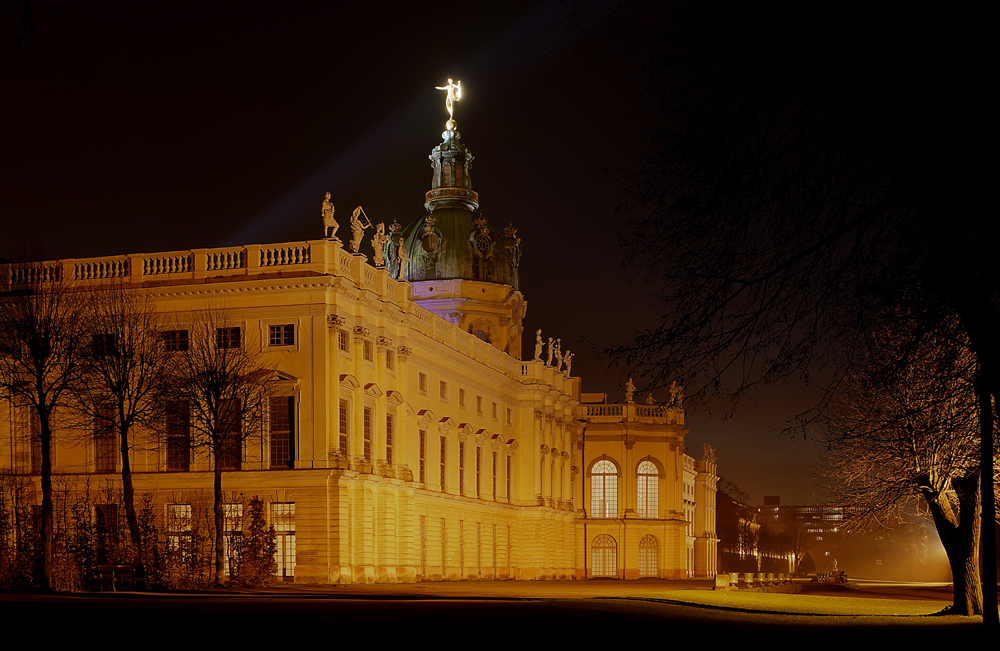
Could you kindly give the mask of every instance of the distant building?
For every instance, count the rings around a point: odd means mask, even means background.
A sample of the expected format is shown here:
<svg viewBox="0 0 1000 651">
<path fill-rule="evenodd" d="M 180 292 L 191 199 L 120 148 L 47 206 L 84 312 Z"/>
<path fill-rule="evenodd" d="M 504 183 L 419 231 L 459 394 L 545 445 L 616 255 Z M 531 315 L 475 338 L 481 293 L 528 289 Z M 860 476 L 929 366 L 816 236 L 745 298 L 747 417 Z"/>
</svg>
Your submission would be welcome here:
<svg viewBox="0 0 1000 651">
<path fill-rule="evenodd" d="M 711 576 L 715 575 L 715 458 L 710 452 L 700 462 L 684 454 L 684 412 L 676 406 L 592 403 L 581 399 L 581 382 L 550 340 L 530 360 L 520 360 L 526 302 L 519 285 L 520 242 L 512 225 L 502 231 L 481 216 L 469 176 L 472 155 L 451 126 L 431 155 L 432 189 L 424 195 L 427 214 L 404 228 L 397 223 L 367 230 L 360 210 L 339 231 L 353 240 L 350 248 L 334 237 L 307 241 L 46 262 L 34 266 L 82 291 L 124 279 L 150 295 L 171 326 L 162 339 L 172 346 L 189 346 L 188 329 L 204 306 L 224 307 L 234 324 L 218 337 L 227 346 L 259 346 L 274 363 L 273 396 L 258 438 L 234 452 L 224 476 L 225 491 L 263 497 L 279 536 L 278 574 L 296 582 L 337 583 L 433 580 L 614 578 Z M 152 494 L 161 533 L 178 540 L 191 533 L 191 505 L 211 498 L 212 458 L 185 445 L 188 422 L 178 421 L 150 433 L 131 458 L 136 492 Z M 105 428 L 57 437 L 53 467 L 65 485 L 116 481 L 121 466 Z M 0 468 L 27 475 L 36 474 L 37 442 L 29 409 L 5 402 L 0 413 Z M 366 243 L 374 231 L 385 237 L 371 247 Z M 333 205 L 323 204 L 323 218 L 333 218 Z M 13 266 L 0 269 L 16 285 Z M 337 229 L 324 222 L 324 235 Z"/>
</svg>

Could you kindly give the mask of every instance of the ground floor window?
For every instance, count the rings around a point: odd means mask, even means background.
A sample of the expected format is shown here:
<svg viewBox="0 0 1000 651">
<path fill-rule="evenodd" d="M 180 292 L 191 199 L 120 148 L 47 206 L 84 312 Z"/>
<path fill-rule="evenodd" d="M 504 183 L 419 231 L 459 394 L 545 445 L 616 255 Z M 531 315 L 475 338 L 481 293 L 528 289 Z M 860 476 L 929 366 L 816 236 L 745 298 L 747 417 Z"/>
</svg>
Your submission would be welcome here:
<svg viewBox="0 0 1000 651">
<path fill-rule="evenodd" d="M 296 560 L 295 519 L 295 503 L 271 503 L 271 523 L 276 533 L 276 547 L 275 558 L 277 569 L 276 574 L 284 580 L 289 581 L 293 580 Z"/>
<path fill-rule="evenodd" d="M 658 540 L 652 535 L 646 535 L 640 540 L 638 554 L 638 568 L 640 576 L 647 577 L 654 577 L 658 576 Z"/>
<path fill-rule="evenodd" d="M 617 577 L 617 544 L 614 538 L 606 533 L 598 536 L 593 540 L 592 547 L 592 575 L 595 577 Z"/>
<path fill-rule="evenodd" d="M 243 520 L 244 508 L 242 503 L 223 503 L 224 515 L 224 572 L 226 576 L 232 576 L 234 567 L 238 567 L 239 560 L 242 556 L 243 544 Z"/>
<path fill-rule="evenodd" d="M 185 559 L 189 559 L 192 552 L 192 513 L 190 504 L 167 504 L 166 528 L 168 548 L 177 552 Z"/>
</svg>

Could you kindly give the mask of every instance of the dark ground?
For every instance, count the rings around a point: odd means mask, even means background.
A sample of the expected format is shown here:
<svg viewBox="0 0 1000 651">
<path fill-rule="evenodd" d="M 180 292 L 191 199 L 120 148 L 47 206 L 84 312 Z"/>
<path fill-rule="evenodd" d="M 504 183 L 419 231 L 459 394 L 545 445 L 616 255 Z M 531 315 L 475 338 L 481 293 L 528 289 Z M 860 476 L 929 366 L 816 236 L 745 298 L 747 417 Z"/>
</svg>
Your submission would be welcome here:
<svg viewBox="0 0 1000 651">
<path fill-rule="evenodd" d="M 658 592 L 683 590 L 693 593 L 709 590 L 707 581 L 659 581 L 518 582 L 352 586 L 281 586 L 275 589 L 182 594 L 0 595 L 0 613 L 17 631 L 36 624 L 41 630 L 38 639 L 59 644 L 84 640 L 158 648 L 181 645 L 239 645 L 409 641 L 414 647 L 475 644 L 484 648 L 534 646 L 544 641 L 628 644 L 628 640 L 648 644 L 742 648 L 763 636 L 804 634 L 812 640 L 809 647 L 824 648 L 860 643 L 866 646 L 890 639 L 894 645 L 977 641 L 983 637 L 981 619 L 954 617 L 791 614 L 750 609 L 686 604 L 681 599 L 656 597 Z M 948 586 L 867 585 L 858 591 L 819 591 L 809 585 L 802 595 L 926 600 L 929 605 L 949 597 Z"/>
</svg>

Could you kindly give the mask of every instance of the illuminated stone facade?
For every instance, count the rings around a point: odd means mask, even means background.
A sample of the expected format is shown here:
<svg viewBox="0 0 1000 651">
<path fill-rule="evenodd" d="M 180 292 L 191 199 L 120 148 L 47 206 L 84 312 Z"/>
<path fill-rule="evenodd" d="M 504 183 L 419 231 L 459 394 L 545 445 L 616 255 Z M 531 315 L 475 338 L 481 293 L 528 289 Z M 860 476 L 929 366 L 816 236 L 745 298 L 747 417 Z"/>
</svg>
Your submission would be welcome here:
<svg viewBox="0 0 1000 651">
<path fill-rule="evenodd" d="M 583 394 L 584 401 L 574 412 L 583 429 L 576 458 L 583 471 L 583 481 L 578 483 L 575 501 L 580 506 L 578 524 L 581 534 L 577 539 L 578 578 L 609 577 L 632 579 L 647 577 L 671 578 L 710 577 L 716 574 L 715 490 L 717 481 L 714 452 L 706 447 L 703 460 L 697 461 L 684 453 L 684 410 L 660 405 L 604 404 L 602 394 Z"/>
<path fill-rule="evenodd" d="M 476 579 L 562 579 L 594 576 L 591 549 L 596 534 L 613 540 L 621 554 L 602 551 L 602 575 L 622 577 L 712 575 L 715 568 L 699 559 L 714 558 L 714 512 L 705 495 L 714 495 L 714 466 L 683 455 L 683 413 L 659 407 L 620 406 L 622 413 L 600 412 L 616 406 L 580 405 L 581 380 L 544 361 L 520 361 L 522 321 L 527 304 L 516 285 L 519 243 L 510 227 L 502 234 L 475 214 L 478 199 L 468 183 L 468 150 L 440 146 L 431 157 L 435 180 L 426 202 L 430 213 L 402 233 L 396 224 L 384 251 L 386 267 L 374 268 L 363 253 L 351 253 L 335 238 L 271 245 L 258 245 L 39 263 L 36 267 L 82 291 L 123 280 L 154 298 L 169 337 L 180 341 L 202 309 L 223 310 L 240 332 L 241 345 L 261 347 L 274 373 L 272 411 L 240 452 L 240 469 L 224 472 L 224 491 L 264 497 L 279 534 L 282 557 L 279 572 L 298 582 L 328 583 Z M 144 432 L 131 460 L 137 494 L 153 494 L 163 532 L 185 505 L 211 500 L 211 457 L 197 450 L 179 456 L 163 431 Z M 57 433 L 53 471 L 67 482 L 117 482 L 120 465 L 98 454 L 101 443 L 84 428 Z M 0 467 L 31 475 L 35 466 L 30 412 L 5 401 L 0 409 Z M 589 515 L 595 459 L 610 460 L 618 474 L 617 510 Z M 657 481 L 643 475 L 659 506 L 636 513 L 635 477 L 652 466 Z M 395 247 L 400 238 L 423 252 L 400 264 Z"/>
</svg>

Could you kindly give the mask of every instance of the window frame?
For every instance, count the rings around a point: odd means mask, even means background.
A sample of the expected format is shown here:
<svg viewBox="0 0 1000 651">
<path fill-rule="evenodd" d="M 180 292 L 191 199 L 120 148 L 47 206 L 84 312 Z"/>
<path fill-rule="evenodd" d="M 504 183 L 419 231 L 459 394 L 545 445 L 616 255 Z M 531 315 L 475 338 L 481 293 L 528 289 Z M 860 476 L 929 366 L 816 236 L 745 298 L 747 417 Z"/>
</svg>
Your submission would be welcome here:
<svg viewBox="0 0 1000 651">
<path fill-rule="evenodd" d="M 231 327 L 217 328 L 216 335 L 216 347 L 220 349 L 235 349 L 242 348 L 243 341 L 242 330 L 240 326 Z"/>
<path fill-rule="evenodd" d="M 268 345 L 272 347 L 289 347 L 294 346 L 296 342 L 295 331 L 295 324 L 276 324 L 274 325 L 268 325 Z"/>
<path fill-rule="evenodd" d="M 618 519 L 618 487 L 620 470 L 616 464 L 608 458 L 599 458 L 593 463 L 589 472 L 590 484 L 590 517 L 604 519 Z"/>
</svg>

